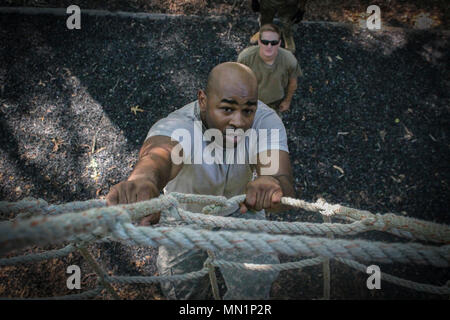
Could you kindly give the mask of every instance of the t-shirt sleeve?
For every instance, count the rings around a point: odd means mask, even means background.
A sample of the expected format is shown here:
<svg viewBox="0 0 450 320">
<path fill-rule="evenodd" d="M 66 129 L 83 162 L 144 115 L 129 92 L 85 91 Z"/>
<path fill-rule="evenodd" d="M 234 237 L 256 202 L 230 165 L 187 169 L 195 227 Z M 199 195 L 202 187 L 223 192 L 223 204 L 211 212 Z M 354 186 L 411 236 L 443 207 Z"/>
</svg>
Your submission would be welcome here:
<svg viewBox="0 0 450 320">
<path fill-rule="evenodd" d="M 289 54 L 288 63 L 289 67 L 288 68 L 288 72 L 289 78 L 296 78 L 302 76 L 303 76 L 303 72 L 296 58 L 290 52 Z"/>
<path fill-rule="evenodd" d="M 167 117 L 157 121 L 150 129 L 147 135 L 146 139 L 147 139 L 153 136 L 165 136 L 172 137 L 174 131 L 178 128 L 185 129 L 190 132 L 192 126 L 188 122 L 175 118 Z"/>
<path fill-rule="evenodd" d="M 182 147 L 183 151 L 183 161 L 186 163 L 190 163 L 193 152 L 194 123 L 195 122 L 190 121 L 186 121 L 182 119 L 173 117 L 166 117 L 156 122 L 150 129 L 147 135 L 146 139 L 155 136 L 165 136 L 169 137 L 173 140 L 179 142 Z"/>
<path fill-rule="evenodd" d="M 278 115 L 270 108 L 271 112 L 265 112 L 263 116 L 256 122 L 255 128 L 258 133 L 258 142 L 257 153 L 263 152 L 267 150 L 280 150 L 284 151 L 289 152 L 286 131 L 282 121 Z M 256 154 L 252 154 L 253 157 Z"/>
<path fill-rule="evenodd" d="M 248 65 L 247 61 L 246 60 L 246 56 L 245 51 L 243 51 L 238 55 L 237 62 L 243 64 Z"/>
</svg>

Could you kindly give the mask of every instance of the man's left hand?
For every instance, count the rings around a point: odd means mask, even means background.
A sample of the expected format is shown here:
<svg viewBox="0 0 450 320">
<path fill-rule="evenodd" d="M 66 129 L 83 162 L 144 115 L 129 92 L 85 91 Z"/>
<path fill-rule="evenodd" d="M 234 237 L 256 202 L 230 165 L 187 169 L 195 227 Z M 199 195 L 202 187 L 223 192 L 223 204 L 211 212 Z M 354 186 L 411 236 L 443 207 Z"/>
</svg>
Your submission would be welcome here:
<svg viewBox="0 0 450 320">
<path fill-rule="evenodd" d="M 283 100 L 280 104 L 279 107 L 279 111 L 282 112 L 288 111 L 290 107 L 290 102 L 286 101 L 287 100 Z"/>
<path fill-rule="evenodd" d="M 277 179 L 270 176 L 261 176 L 256 179 L 252 181 L 247 184 L 246 193 L 246 198 L 245 202 L 240 204 L 240 209 L 241 213 L 245 213 L 250 209 L 254 210 L 259 211 L 263 209 L 269 209 L 273 208 L 280 203 L 283 196 L 282 189 L 280 183 Z"/>
</svg>

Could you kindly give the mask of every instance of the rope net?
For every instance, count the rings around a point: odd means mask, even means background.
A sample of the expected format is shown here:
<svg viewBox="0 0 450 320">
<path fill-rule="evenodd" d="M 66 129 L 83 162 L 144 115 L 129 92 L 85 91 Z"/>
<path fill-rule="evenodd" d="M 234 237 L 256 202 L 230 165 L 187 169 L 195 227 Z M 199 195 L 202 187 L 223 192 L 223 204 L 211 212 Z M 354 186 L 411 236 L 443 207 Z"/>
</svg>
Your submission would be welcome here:
<svg viewBox="0 0 450 320">
<path fill-rule="evenodd" d="M 221 210 L 235 206 L 245 200 L 245 194 L 228 199 L 218 196 L 172 193 L 149 200 L 126 205 L 106 206 L 105 200 L 93 200 L 55 205 L 48 205 L 45 201 L 29 198 L 16 202 L 0 202 L 0 250 L 0 257 L 31 246 L 55 245 L 70 242 L 61 249 L 0 259 L 0 267 L 63 257 L 79 249 L 98 275 L 98 286 L 94 289 L 75 295 L 48 298 L 53 299 L 83 299 L 95 297 L 106 289 L 113 298 L 119 298 L 110 283 L 130 284 L 197 279 L 209 273 L 212 287 L 216 286 L 213 269 L 221 266 L 260 272 L 290 270 L 322 264 L 324 275 L 324 299 L 330 299 L 330 259 L 344 264 L 362 272 L 366 272 L 366 266 L 360 263 L 405 263 L 447 268 L 450 263 L 450 226 L 392 214 L 378 214 L 339 205 L 331 205 L 322 200 L 312 203 L 301 200 L 284 197 L 282 203 L 292 207 L 322 214 L 325 223 L 269 221 L 216 216 Z M 191 273 L 169 276 L 108 276 L 84 247 L 90 243 L 103 241 L 119 241 L 127 244 L 156 247 L 163 245 L 169 247 L 208 250 L 209 256 L 202 269 Z M 300 261 L 276 264 L 250 264 L 214 259 L 213 251 L 234 249 L 249 252 L 270 253 L 311 257 Z M 382 279 L 414 290 L 436 294 L 450 294 L 450 287 L 446 285 L 440 286 L 418 283 L 382 273 Z M 350 240 L 334 238 L 338 236 L 351 236 L 372 230 L 383 231 L 411 241 L 404 243 L 390 243 L 357 239 Z M 158 211 L 173 225 L 145 227 L 132 223 Z M 181 203 L 195 203 L 203 205 L 202 213 L 193 213 L 180 208 Z M 332 217 L 348 223 L 331 223 Z M 413 242 L 417 240 L 434 244 L 429 245 Z M 5 220 L 10 215 L 16 216 L 13 220 Z M 213 232 L 211 228 L 220 228 Z"/>
</svg>

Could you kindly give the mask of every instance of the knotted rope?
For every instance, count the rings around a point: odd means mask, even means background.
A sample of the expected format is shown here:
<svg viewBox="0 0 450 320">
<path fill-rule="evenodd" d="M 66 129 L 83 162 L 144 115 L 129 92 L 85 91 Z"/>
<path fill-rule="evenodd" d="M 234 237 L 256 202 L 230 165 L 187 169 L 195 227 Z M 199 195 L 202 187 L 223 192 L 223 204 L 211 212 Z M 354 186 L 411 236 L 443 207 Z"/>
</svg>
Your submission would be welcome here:
<svg viewBox="0 0 450 320">
<path fill-rule="evenodd" d="M 296 222 L 281 222 L 213 216 L 224 209 L 234 207 L 245 200 L 245 194 L 228 199 L 220 196 L 193 195 L 172 193 L 158 198 L 133 204 L 105 207 L 105 201 L 95 200 L 57 205 L 49 205 L 43 200 L 25 199 L 16 203 L 0 202 L 0 216 L 15 214 L 17 218 L 13 221 L 0 221 L 0 255 L 32 245 L 52 244 L 69 241 L 78 245 L 96 241 L 117 240 L 139 245 L 205 249 L 212 253 L 219 250 L 241 250 L 250 252 L 279 253 L 290 255 L 320 256 L 316 258 L 296 262 L 274 265 L 262 265 L 216 260 L 210 257 L 203 269 L 189 274 L 166 277 L 111 277 L 102 272 L 103 285 L 78 296 L 86 297 L 103 289 L 107 282 L 130 283 L 152 283 L 158 281 L 177 281 L 198 278 L 211 273 L 211 267 L 231 267 L 255 271 L 284 270 L 320 264 L 329 259 L 335 259 L 364 272 L 364 266 L 352 260 L 388 263 L 404 263 L 429 264 L 438 267 L 448 267 L 450 263 L 450 230 L 448 226 L 391 214 L 382 215 L 337 205 L 330 205 L 322 200 L 312 203 L 284 197 L 281 203 L 310 211 L 319 212 L 326 217 L 332 216 L 350 221 L 350 224 L 335 224 L 326 218 L 323 224 Z M 416 243 L 389 243 L 310 237 L 310 235 L 352 235 L 370 230 L 384 231 L 411 239 L 417 239 L 446 244 L 440 247 L 428 246 Z M 0 259 L 0 266 L 64 256 L 78 248 L 71 244 L 62 249 L 16 257 Z M 181 221 L 186 225 L 177 227 L 136 227 L 132 222 L 159 211 L 174 221 Z M 385 274 L 383 279 L 417 290 L 442 294 L 449 293 L 449 288 L 419 284 Z M 205 206 L 201 214 L 188 212 L 180 208 L 180 203 L 199 203 Z M 222 229 L 218 231 L 192 229 L 191 225 Z M 234 233 L 228 230 L 247 230 Z"/>
</svg>

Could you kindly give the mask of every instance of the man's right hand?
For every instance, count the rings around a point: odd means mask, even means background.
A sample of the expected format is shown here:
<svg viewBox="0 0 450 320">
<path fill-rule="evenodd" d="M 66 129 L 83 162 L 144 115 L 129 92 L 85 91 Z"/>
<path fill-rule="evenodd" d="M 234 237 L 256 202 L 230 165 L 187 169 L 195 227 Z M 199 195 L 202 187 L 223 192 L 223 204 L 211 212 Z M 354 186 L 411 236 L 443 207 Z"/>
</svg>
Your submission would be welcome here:
<svg viewBox="0 0 450 320">
<path fill-rule="evenodd" d="M 146 178 L 139 178 L 129 181 L 124 181 L 111 187 L 110 191 L 106 197 L 107 205 L 108 206 L 120 204 L 127 204 L 142 201 L 148 200 L 159 196 L 160 193 L 156 185 L 150 180 Z M 159 222 L 160 214 L 159 212 L 146 217 L 141 220 L 140 225 L 144 225 L 155 224 Z"/>
</svg>

